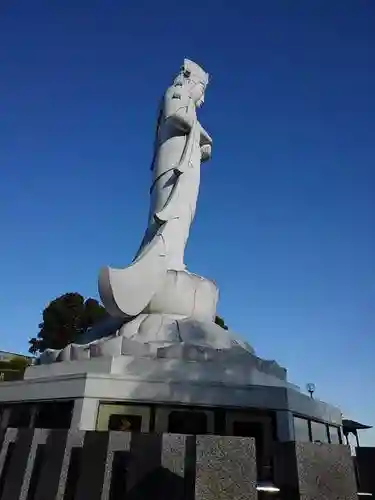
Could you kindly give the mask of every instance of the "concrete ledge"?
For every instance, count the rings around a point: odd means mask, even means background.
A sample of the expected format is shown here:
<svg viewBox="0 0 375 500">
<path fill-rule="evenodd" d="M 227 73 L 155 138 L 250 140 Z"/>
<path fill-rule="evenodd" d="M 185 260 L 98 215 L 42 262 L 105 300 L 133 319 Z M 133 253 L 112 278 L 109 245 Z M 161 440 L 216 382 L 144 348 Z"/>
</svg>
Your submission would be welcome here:
<svg viewBox="0 0 375 500">
<path fill-rule="evenodd" d="M 246 409 L 253 408 L 275 410 L 286 410 L 305 416 L 336 425 L 341 425 L 341 412 L 336 408 L 308 397 L 291 389 L 258 385 L 243 385 L 196 379 L 188 381 L 176 380 L 166 374 L 163 381 L 160 377 L 154 379 L 150 373 L 144 372 L 143 377 L 129 372 L 126 376 L 122 375 L 91 373 L 68 374 L 52 378 L 44 378 L 30 379 L 11 383 L 1 383 L 0 388 L 0 403 L 48 400 L 88 398 L 103 401 L 135 402 L 169 404 L 187 404 L 199 406 L 215 406 Z"/>
</svg>

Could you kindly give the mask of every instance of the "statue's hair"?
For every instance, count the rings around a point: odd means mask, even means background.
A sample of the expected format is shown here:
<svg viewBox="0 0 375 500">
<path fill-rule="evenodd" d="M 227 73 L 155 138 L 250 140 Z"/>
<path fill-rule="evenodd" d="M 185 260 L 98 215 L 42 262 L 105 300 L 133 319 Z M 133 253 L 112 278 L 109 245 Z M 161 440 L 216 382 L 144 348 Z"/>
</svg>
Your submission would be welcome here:
<svg viewBox="0 0 375 500">
<path fill-rule="evenodd" d="M 202 83 L 205 88 L 208 84 L 209 78 L 209 74 L 204 71 L 199 65 L 188 59 L 184 59 L 184 63 L 180 69 L 179 73 L 174 80 L 174 85 L 185 85 L 187 82 Z"/>
<path fill-rule="evenodd" d="M 209 74 L 204 71 L 198 64 L 188 59 L 184 59 L 184 63 L 182 67 L 182 71 L 185 77 L 192 78 L 190 79 L 195 80 L 197 77 L 199 82 L 201 82 L 206 86 L 207 86 L 209 79 Z"/>
</svg>

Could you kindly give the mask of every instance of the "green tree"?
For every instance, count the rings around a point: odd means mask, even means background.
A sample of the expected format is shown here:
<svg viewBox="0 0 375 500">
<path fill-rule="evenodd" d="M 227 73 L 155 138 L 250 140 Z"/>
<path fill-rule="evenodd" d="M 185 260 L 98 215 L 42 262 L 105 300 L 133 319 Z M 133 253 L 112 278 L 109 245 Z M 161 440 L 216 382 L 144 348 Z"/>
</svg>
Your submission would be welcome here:
<svg viewBox="0 0 375 500">
<path fill-rule="evenodd" d="M 61 349 L 67 345 L 77 340 L 78 336 L 84 333 L 95 324 L 108 316 L 105 308 L 94 299 L 90 298 L 85 300 L 83 296 L 78 293 L 67 293 L 52 301 L 43 311 L 43 320 L 39 325 L 40 330 L 37 336 L 29 340 L 29 352 L 33 354 L 42 353 L 48 348 Z"/>
<path fill-rule="evenodd" d="M 225 323 L 224 319 L 219 316 L 216 316 L 215 319 L 215 323 L 221 327 L 225 330 L 228 330 L 228 326 Z"/>
</svg>

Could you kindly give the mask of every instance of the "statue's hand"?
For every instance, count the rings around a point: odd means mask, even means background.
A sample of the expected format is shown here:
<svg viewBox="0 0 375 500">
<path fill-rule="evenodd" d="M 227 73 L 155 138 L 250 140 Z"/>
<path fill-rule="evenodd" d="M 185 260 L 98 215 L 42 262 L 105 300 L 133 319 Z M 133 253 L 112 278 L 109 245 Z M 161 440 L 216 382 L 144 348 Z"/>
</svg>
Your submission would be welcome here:
<svg viewBox="0 0 375 500">
<path fill-rule="evenodd" d="M 208 161 L 211 157 L 212 152 L 212 148 L 211 145 L 207 144 L 203 145 L 202 145 L 200 149 L 201 151 L 201 161 L 203 162 Z"/>
<path fill-rule="evenodd" d="M 205 129 L 199 124 L 200 126 L 200 144 L 201 146 L 206 145 L 212 145 L 212 139 Z"/>
</svg>

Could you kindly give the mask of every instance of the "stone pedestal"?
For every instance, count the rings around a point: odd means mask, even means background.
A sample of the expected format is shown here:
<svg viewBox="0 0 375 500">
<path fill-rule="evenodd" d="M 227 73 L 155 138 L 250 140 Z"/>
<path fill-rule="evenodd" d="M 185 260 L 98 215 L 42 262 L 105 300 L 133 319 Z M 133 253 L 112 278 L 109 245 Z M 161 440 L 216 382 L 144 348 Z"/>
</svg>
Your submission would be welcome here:
<svg viewBox="0 0 375 500">
<path fill-rule="evenodd" d="M 206 409 L 220 408 L 225 411 L 247 411 L 256 410 L 276 412 L 278 440 L 289 441 L 293 439 L 292 414 L 305 415 L 317 420 L 322 420 L 339 426 L 341 422 L 341 414 L 340 410 L 301 394 L 296 386 L 277 376 L 279 372 L 264 368 L 255 356 L 249 353 L 243 358 L 234 353 L 226 358 L 219 352 L 205 360 L 203 351 L 199 352 L 202 358 L 178 357 L 137 357 L 133 356 L 103 357 L 78 361 L 61 362 L 31 367 L 25 372 L 25 380 L 11 383 L 4 382 L 0 386 L 0 405 L 24 402 L 43 404 L 49 401 L 75 401 L 71 428 L 87 430 L 92 430 L 96 428 L 99 404 L 116 403 L 126 405 L 154 405 L 171 407 L 184 406 Z"/>
<path fill-rule="evenodd" d="M 214 321 L 216 313 L 216 309 L 219 293 L 216 285 L 213 281 L 187 271 L 179 271 L 169 270 L 166 275 L 163 285 L 152 298 L 149 304 L 143 312 L 149 314 L 177 315 L 209 321 Z"/>
<path fill-rule="evenodd" d="M 290 500 L 357 500 L 357 488 L 353 463 L 349 447 L 342 445 L 335 445 L 291 442 L 276 444 L 275 463 L 275 482 L 281 490 L 281 499 Z"/>
</svg>

